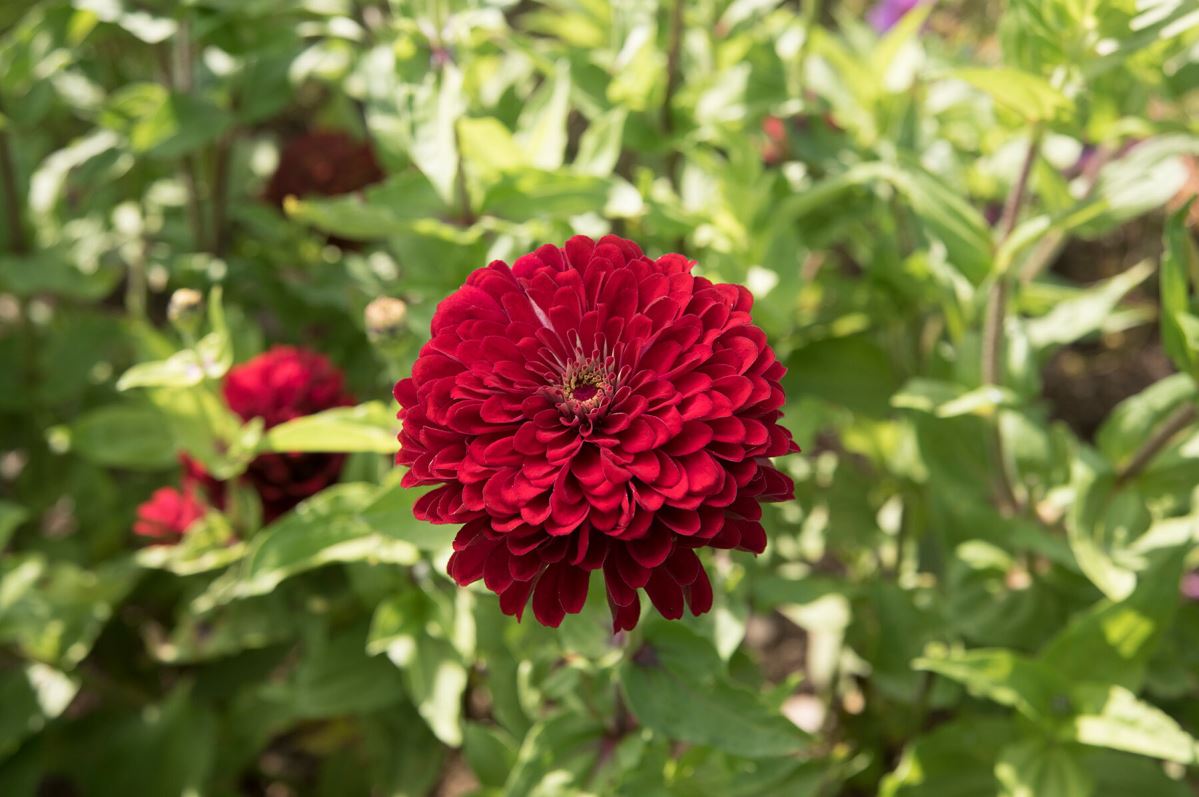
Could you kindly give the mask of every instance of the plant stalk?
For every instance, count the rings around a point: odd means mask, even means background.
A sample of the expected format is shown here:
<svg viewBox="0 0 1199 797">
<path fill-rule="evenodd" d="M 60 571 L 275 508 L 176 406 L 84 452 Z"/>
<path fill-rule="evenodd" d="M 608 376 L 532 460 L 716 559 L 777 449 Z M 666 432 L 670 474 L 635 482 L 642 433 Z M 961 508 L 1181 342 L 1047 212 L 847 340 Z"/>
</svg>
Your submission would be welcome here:
<svg viewBox="0 0 1199 797">
<path fill-rule="evenodd" d="M 3 193 L 8 233 L 7 238 L 10 251 L 15 254 L 23 254 L 29 251 L 23 223 L 22 207 L 24 203 L 17 186 L 15 163 L 12 153 L 11 140 L 6 128 L 0 127 L 0 189 Z"/>
<path fill-rule="evenodd" d="M 1177 434 L 1192 424 L 1199 416 L 1199 407 L 1193 403 L 1189 403 L 1174 412 L 1166 421 L 1137 451 L 1129 462 L 1116 475 L 1116 486 L 1121 487 L 1137 477 L 1174 438 Z"/>
<path fill-rule="evenodd" d="M 1001 272 L 996 276 L 988 296 L 984 322 L 981 363 L 982 381 L 985 385 L 1003 386 L 1005 343 L 1004 329 L 1009 293 L 1009 276 Z M 1000 245 L 1010 237 L 1015 228 L 1028 193 L 1030 177 L 1038 155 L 1042 133 L 1037 129 L 1032 136 L 1015 185 L 1005 204 L 1000 223 Z M 1000 508 L 1006 512 L 1019 512 L 1020 502 L 1008 473 L 998 411 L 992 429 L 992 447 Z"/>
</svg>

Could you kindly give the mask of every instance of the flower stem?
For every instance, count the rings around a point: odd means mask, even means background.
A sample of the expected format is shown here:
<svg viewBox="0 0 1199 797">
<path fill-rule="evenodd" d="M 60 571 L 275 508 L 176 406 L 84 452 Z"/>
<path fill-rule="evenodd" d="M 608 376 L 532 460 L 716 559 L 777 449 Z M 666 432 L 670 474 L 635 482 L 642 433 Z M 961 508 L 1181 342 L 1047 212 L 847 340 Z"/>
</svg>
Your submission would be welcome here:
<svg viewBox="0 0 1199 797">
<path fill-rule="evenodd" d="M 1116 483 L 1117 488 L 1123 486 L 1138 476 L 1173 439 L 1180 432 L 1192 424 L 1199 416 L 1199 409 L 1195 403 L 1189 403 L 1174 412 L 1166 421 L 1137 451 L 1129 462 L 1117 472 Z"/>
<path fill-rule="evenodd" d="M 1003 386 L 1005 341 L 1004 330 L 1009 290 L 1009 276 L 1005 273 L 998 273 L 988 295 L 984 321 L 981 359 L 982 381 L 985 385 Z M 1032 136 L 1016 182 L 1004 208 L 1000 223 L 1000 245 L 1007 240 L 1015 229 L 1020 213 L 1027 196 L 1031 172 L 1037 158 L 1041 141 L 1041 131 L 1036 129 Z M 1000 508 L 1007 512 L 1019 511 L 1020 503 L 1008 473 L 1000 423 L 1000 414 L 997 410 L 992 430 L 992 448 Z"/>
<path fill-rule="evenodd" d="M 12 155 L 11 140 L 5 126 L 0 126 L 0 191 L 2 191 L 6 217 L 8 249 L 15 254 L 22 254 L 28 252 L 28 243 L 25 236 L 22 214 L 23 199 L 19 193 L 16 180 L 15 162 Z M 6 122 L 0 121 L 0 125 L 6 125 Z M 0 115 L 4 114 L 2 108 L 0 108 Z"/>
<path fill-rule="evenodd" d="M 670 138 L 674 132 L 673 103 L 675 95 L 681 82 L 681 55 L 684 21 L 685 0 L 674 0 L 671 9 L 667 58 L 667 80 L 661 112 L 661 126 L 666 137 Z M 679 149 L 672 144 L 667 160 L 667 174 L 673 183 L 677 180 L 676 172 L 679 160 Z"/>
</svg>

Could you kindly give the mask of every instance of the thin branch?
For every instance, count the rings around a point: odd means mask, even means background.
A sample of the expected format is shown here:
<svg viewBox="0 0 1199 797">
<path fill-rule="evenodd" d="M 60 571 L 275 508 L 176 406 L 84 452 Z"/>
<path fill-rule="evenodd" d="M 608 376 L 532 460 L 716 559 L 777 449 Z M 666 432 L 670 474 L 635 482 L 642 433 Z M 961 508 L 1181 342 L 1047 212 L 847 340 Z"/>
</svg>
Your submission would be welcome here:
<svg viewBox="0 0 1199 797">
<path fill-rule="evenodd" d="M 26 238 L 22 215 L 23 199 L 18 190 L 16 178 L 15 161 L 12 155 L 11 140 L 5 127 L 0 127 L 0 188 L 3 192 L 9 248 L 14 254 L 22 254 L 28 252 L 28 242 Z"/>
<path fill-rule="evenodd" d="M 1021 268 L 1018 278 L 1021 284 L 1029 284 L 1059 257 L 1069 240 L 1069 236 L 1064 231 L 1054 230 L 1039 242 Z M 1085 168 L 1082 176 L 1084 189 L 1079 202 L 1085 202 L 1093 197 L 1098 186 L 1100 173 L 1112 156 L 1112 151 L 1100 148 Z"/>
<path fill-rule="evenodd" d="M 212 191 L 212 219 L 213 223 L 211 252 L 218 257 L 224 257 L 228 248 L 228 196 L 229 170 L 234 133 L 230 131 L 217 142 L 214 153 Z"/>
<path fill-rule="evenodd" d="M 1117 487 L 1123 486 L 1138 476 L 1165 447 L 1172 441 L 1175 436 L 1193 423 L 1199 416 L 1199 407 L 1195 404 L 1189 403 L 1177 410 L 1167 420 L 1138 450 L 1131 459 L 1118 473 L 1116 479 Z"/>
<path fill-rule="evenodd" d="M 661 126 L 667 138 L 671 138 L 675 130 L 673 111 L 673 104 L 676 93 L 681 83 L 681 56 L 684 22 L 685 0 L 674 0 L 671 10 L 667 58 L 667 80 L 661 112 Z M 667 160 L 667 174 L 671 182 L 675 181 L 679 158 L 678 148 L 672 145 Z"/>
<path fill-rule="evenodd" d="M 1005 204 L 999 225 L 1001 242 L 1006 241 L 1015 228 L 1024 201 L 1026 196 L 1032 169 L 1035 163 L 1039 150 L 1041 139 L 1040 130 L 1033 132 L 1021 169 L 1014 187 Z"/>
<path fill-rule="evenodd" d="M 160 65 L 164 71 L 164 81 L 169 88 L 182 94 L 190 94 L 194 85 L 194 58 L 190 38 L 190 27 L 187 20 L 182 20 L 179 25 L 173 52 L 168 56 L 160 56 Z M 181 174 L 186 190 L 187 214 L 194 240 L 194 245 L 197 250 L 203 249 L 208 239 L 199 189 L 199 165 L 195 155 L 188 154 L 181 158 Z"/>
<path fill-rule="evenodd" d="M 1004 331 L 1009 289 L 1008 274 L 997 274 L 988 296 L 984 322 L 981 358 L 982 382 L 987 385 L 1003 386 L 1005 340 Z M 1037 129 L 1032 136 L 1014 187 L 1006 202 L 999 226 L 1000 232 L 999 245 L 1003 244 L 1011 235 L 1016 226 L 1020 212 L 1027 197 L 1031 172 L 1038 156 L 1042 135 Z M 1021 506 L 1008 473 L 998 412 L 992 427 L 992 446 L 1000 506 L 1005 512 L 1017 511 Z"/>
</svg>

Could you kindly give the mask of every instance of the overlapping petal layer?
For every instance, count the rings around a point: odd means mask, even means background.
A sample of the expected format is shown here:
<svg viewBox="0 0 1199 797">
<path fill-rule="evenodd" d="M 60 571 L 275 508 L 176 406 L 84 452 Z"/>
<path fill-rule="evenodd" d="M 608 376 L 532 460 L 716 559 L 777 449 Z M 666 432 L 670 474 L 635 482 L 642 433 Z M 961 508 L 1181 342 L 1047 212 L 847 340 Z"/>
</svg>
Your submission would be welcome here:
<svg viewBox="0 0 1199 797">
<path fill-rule="evenodd" d="M 407 466 L 406 486 L 436 486 L 417 502 L 416 516 L 437 523 L 462 524 L 449 565 L 450 575 L 463 586 L 480 579 L 499 596 L 502 611 L 519 617 L 531 598 L 535 618 L 550 627 L 583 608 L 592 572 L 601 569 L 616 630 L 633 628 L 640 615 L 640 589 L 667 618 L 706 612 L 712 605 L 712 587 L 695 550 L 703 546 L 761 552 L 766 544 L 759 502 L 791 499 L 793 483 L 771 465 L 768 458 L 799 450 L 779 422 L 784 398 L 779 382 L 785 370 L 750 317 L 751 295 L 741 286 L 714 283 L 690 273 L 694 263 L 676 253 L 649 260 L 636 244 L 610 235 L 597 243 L 579 235 L 560 248 L 547 245 L 509 265 L 498 261 L 473 273 L 435 312 L 431 335 L 408 377 L 395 386 L 403 426 L 397 463 Z"/>
</svg>

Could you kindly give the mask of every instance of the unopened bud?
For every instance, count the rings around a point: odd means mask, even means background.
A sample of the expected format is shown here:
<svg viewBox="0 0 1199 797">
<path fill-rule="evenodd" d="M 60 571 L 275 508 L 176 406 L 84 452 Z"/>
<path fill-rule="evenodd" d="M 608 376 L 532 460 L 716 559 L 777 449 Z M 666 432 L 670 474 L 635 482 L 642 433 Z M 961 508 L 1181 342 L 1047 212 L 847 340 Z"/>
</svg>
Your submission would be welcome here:
<svg viewBox="0 0 1199 797">
<path fill-rule="evenodd" d="M 397 336 L 404 330 L 407 314 L 407 306 L 405 302 L 397 298 L 391 297 L 379 297 L 370 302 L 365 309 L 364 317 L 367 334 L 373 340 L 389 339 Z"/>
<path fill-rule="evenodd" d="M 175 291 L 170 298 L 167 311 L 168 320 L 182 333 L 187 334 L 195 331 L 203 311 L 204 298 L 198 290 L 182 288 Z"/>
</svg>

